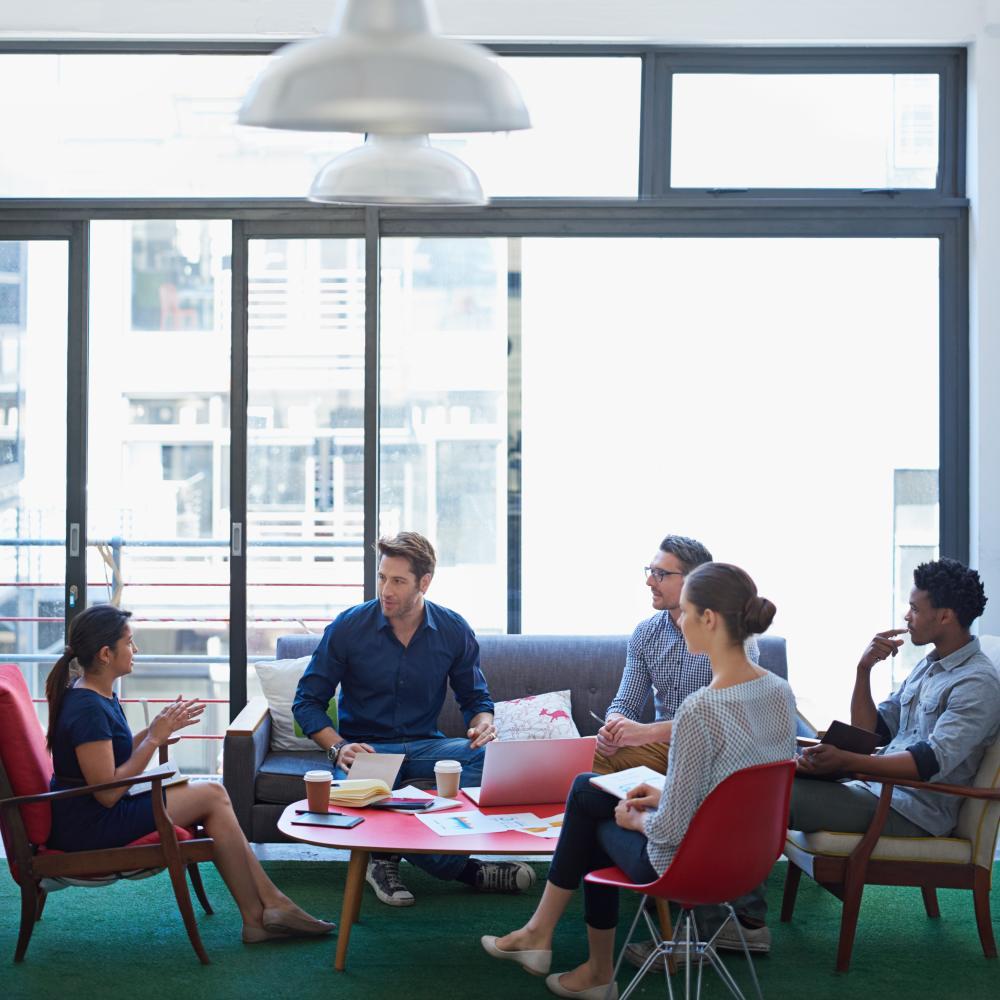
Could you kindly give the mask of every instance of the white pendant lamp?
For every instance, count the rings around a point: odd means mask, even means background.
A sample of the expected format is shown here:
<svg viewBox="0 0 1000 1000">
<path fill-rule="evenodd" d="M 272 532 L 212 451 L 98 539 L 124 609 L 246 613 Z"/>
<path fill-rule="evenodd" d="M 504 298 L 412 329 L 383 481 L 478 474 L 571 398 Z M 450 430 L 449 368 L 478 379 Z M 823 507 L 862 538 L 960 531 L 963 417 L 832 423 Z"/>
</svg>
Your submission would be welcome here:
<svg viewBox="0 0 1000 1000">
<path fill-rule="evenodd" d="M 507 131 L 531 127 L 529 116 L 516 85 L 483 47 L 442 37 L 434 31 L 428 0 L 339 0 L 330 35 L 285 46 L 253 84 L 244 101 L 238 119 L 241 124 L 293 130 L 340 131 L 409 136 L 437 132 Z"/>
<path fill-rule="evenodd" d="M 339 156 L 326 165 L 315 178 L 309 193 L 309 200 L 320 203 L 402 205 L 480 205 L 487 202 L 476 175 L 463 161 L 449 153 L 431 146 L 426 135 L 381 135 L 369 134 L 363 146 Z"/>
</svg>

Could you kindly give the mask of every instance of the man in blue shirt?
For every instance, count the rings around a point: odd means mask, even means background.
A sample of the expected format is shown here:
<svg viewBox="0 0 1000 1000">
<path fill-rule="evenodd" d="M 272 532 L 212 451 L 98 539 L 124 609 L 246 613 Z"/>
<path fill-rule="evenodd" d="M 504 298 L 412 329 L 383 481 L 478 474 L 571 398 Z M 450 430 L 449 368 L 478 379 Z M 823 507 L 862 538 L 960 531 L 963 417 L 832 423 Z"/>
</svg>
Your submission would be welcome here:
<svg viewBox="0 0 1000 1000">
<path fill-rule="evenodd" d="M 379 539 L 378 598 L 344 611 L 327 627 L 297 688 L 292 712 L 303 731 L 325 750 L 337 777 L 344 778 L 358 753 L 404 753 L 405 759 L 396 784 L 433 779 L 437 760 L 458 760 L 462 765 L 462 785 L 480 785 L 485 745 L 497 737 L 493 721 L 493 705 L 479 662 L 479 647 L 472 629 L 459 614 L 424 599 L 435 569 L 436 557 L 429 540 L 414 532 L 403 532 L 394 537 Z M 484 891 L 519 892 L 535 883 L 535 873 L 529 865 L 519 862 L 480 862 L 461 855 L 413 855 L 406 859 L 439 878 L 458 880 Z M 399 878 L 399 855 L 371 854 L 366 878 L 381 901 L 394 906 L 411 906 L 415 899 Z M 436 724 L 450 684 L 464 716 L 467 729 L 466 738 L 446 739 Z M 334 729 L 326 710 L 339 685 L 339 729 Z"/>
</svg>

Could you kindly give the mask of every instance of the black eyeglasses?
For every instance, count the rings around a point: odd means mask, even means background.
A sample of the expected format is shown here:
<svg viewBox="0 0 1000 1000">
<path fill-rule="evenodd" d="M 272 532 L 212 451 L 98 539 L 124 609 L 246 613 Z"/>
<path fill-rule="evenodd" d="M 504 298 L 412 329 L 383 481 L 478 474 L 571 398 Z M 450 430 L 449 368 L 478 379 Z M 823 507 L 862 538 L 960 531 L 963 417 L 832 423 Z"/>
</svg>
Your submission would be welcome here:
<svg viewBox="0 0 1000 1000">
<path fill-rule="evenodd" d="M 654 567 L 646 566 L 643 568 L 644 576 L 647 577 L 652 576 L 657 582 L 661 582 L 666 578 L 672 576 L 684 576 L 685 574 L 680 571 L 669 571 Z"/>
</svg>

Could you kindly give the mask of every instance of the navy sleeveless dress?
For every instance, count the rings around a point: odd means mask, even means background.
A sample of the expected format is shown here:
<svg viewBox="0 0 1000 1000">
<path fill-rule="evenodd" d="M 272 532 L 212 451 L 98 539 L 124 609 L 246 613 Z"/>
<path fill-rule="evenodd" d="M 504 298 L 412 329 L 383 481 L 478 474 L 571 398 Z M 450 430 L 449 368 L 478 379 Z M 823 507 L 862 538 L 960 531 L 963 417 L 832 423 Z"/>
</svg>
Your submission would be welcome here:
<svg viewBox="0 0 1000 1000">
<path fill-rule="evenodd" d="M 66 691 L 54 735 L 52 751 L 54 770 L 51 791 L 86 784 L 75 752 L 77 745 L 111 739 L 116 769 L 132 755 L 133 736 L 117 696 L 107 698 L 89 689 L 71 688 Z M 48 843 L 49 848 L 64 851 L 89 850 L 123 846 L 155 830 L 150 791 L 135 796 L 125 795 L 111 808 L 107 808 L 90 795 L 76 797 L 52 803 L 52 828 Z"/>
</svg>

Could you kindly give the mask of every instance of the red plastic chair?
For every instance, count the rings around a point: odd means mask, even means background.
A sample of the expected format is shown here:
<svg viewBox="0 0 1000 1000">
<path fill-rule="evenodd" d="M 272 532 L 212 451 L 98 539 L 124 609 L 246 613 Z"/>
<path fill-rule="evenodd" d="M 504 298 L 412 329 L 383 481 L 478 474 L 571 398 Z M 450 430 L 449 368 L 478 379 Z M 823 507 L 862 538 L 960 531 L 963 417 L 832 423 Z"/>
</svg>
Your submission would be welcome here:
<svg viewBox="0 0 1000 1000">
<path fill-rule="evenodd" d="M 682 910 L 672 940 L 661 940 L 643 899 L 617 961 L 613 981 L 642 914 L 657 945 L 619 999 L 629 998 L 659 956 L 670 957 L 675 951 L 686 950 L 685 996 L 690 996 L 692 959 L 697 963 L 696 996 L 700 996 L 703 959 L 709 962 L 735 997 L 745 996 L 716 953 L 713 941 L 731 920 L 739 932 L 757 996 L 762 997 L 752 960 L 739 923 L 729 901 L 744 895 L 764 881 L 784 847 L 795 764 L 792 760 L 750 767 L 733 773 L 712 790 L 694 816 L 671 864 L 660 878 L 649 884 L 635 884 L 617 866 L 588 873 L 586 881 L 636 891 L 646 896 L 676 901 Z M 729 910 L 727 919 L 709 941 L 695 940 L 697 930 L 692 913 L 693 906 L 722 904 Z M 674 998 L 670 975 L 666 976 L 669 997 Z"/>
<path fill-rule="evenodd" d="M 137 879 L 167 868 L 176 900 L 192 945 L 202 964 L 210 962 L 201 941 L 184 876 L 186 868 L 204 912 L 213 913 L 198 874 L 197 863 L 213 860 L 213 840 L 173 824 L 162 802 L 162 780 L 174 772 L 162 769 L 152 780 L 155 832 L 120 848 L 70 852 L 48 851 L 45 846 L 51 829 L 51 801 L 144 782 L 150 777 L 139 775 L 98 785 L 76 787 L 54 792 L 48 791 L 53 766 L 25 681 L 16 665 L 0 663 L 0 826 L 10 871 L 21 892 L 21 923 L 13 961 L 22 961 L 49 891 L 71 885 L 99 886 L 121 878 Z"/>
</svg>

